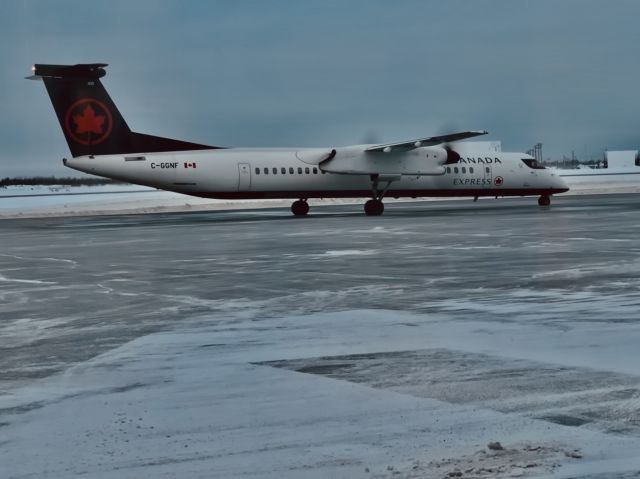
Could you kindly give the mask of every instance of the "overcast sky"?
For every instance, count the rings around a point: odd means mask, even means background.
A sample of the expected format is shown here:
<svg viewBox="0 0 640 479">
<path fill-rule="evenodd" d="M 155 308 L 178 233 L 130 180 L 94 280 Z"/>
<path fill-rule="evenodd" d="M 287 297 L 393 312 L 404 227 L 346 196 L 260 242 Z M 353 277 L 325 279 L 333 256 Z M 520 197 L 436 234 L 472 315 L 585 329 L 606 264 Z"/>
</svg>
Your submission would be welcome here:
<svg viewBox="0 0 640 479">
<path fill-rule="evenodd" d="M 637 149 L 640 145 L 640 96 L 640 2 L 604 0 L 381 1 L 260 1 L 60 0 L 54 1 L 4 0 L 0 4 L 0 177 L 43 174 L 75 174 L 61 165 L 61 158 L 70 155 L 43 84 L 24 80 L 33 63 L 109 62 L 104 84 L 134 131 L 223 146 L 341 146 L 373 139 L 382 142 L 397 141 L 460 129 L 487 129 L 491 140 L 502 140 L 504 150 L 523 151 L 542 141 L 544 157 L 557 158 L 574 150 L 579 157 L 600 157 L 605 149 Z"/>
</svg>

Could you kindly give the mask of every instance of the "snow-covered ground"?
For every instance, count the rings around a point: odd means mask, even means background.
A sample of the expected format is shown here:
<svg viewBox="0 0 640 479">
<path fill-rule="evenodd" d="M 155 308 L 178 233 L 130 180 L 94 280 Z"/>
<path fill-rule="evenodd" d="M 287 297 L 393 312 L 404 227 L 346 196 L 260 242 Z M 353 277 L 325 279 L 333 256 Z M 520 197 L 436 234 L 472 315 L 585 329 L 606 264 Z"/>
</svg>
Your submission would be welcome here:
<svg viewBox="0 0 640 479">
<path fill-rule="evenodd" d="M 79 187 L 57 186 L 17 186 L 0 189 L 0 218 L 63 216 L 123 213 L 148 213 L 187 210 L 223 209 L 241 207 L 242 202 L 198 198 L 136 185 L 107 185 L 103 186 L 83 186 Z M 262 204 L 278 204 L 273 201 L 267 201 Z M 255 207 L 260 207 L 258 202 Z"/>
<path fill-rule="evenodd" d="M 370 219 L 354 206 L 337 207 L 301 220 L 280 209 L 184 214 L 6 220 L 0 229 L 0 386 L 0 476 L 4 479 L 94 477 L 422 478 L 477 477 L 627 478 L 640 471 L 640 397 L 638 304 L 640 300 L 639 196 L 631 195 L 567 197 L 550 209 L 540 209 L 528 198 L 473 203 L 446 201 L 390 205 L 388 215 Z"/>
<path fill-rule="evenodd" d="M 418 363 L 394 371 L 392 358 L 380 356 L 369 371 L 375 384 L 336 380 L 323 374 L 303 373 L 270 366 L 265 361 L 343 355 L 368 355 L 377 351 L 453 351 L 498 357 L 513 378 L 540 386 L 537 367 L 516 375 L 512 362 L 519 367 L 523 357 L 560 374 L 564 369 L 578 367 L 597 378 L 600 370 L 615 375 L 637 374 L 636 358 L 640 327 L 633 325 L 623 327 L 577 323 L 561 335 L 556 327 L 476 321 L 452 323 L 443 318 L 381 310 L 354 310 L 330 314 L 294 315 L 260 321 L 241 321 L 215 326 L 204 316 L 196 327 L 146 336 L 36 385 L 20 390 L 1 400 L 3 409 L 14 408 L 20 412 L 2 429 L 5 439 L 0 446 L 0 476 L 8 478 L 88 476 L 98 478 L 145 477 L 262 477 L 266 478 L 331 477 L 445 477 L 459 469 L 465 477 L 616 477 L 617 472 L 640 470 L 640 436 L 608 434 L 595 427 L 570 427 L 529 417 L 527 408 L 509 415 L 481 404 L 478 398 L 461 402 L 432 399 Z M 629 388 L 592 385 L 597 393 L 613 396 L 591 406 L 614 406 L 620 422 L 636 423 L 640 400 L 638 393 L 612 403 L 616 394 Z M 558 390 L 542 397 L 535 389 L 521 394 L 529 400 L 529 409 L 537 409 L 551 398 L 573 405 L 582 400 L 580 392 Z M 467 381 L 482 378 L 487 389 L 475 391 L 475 396 L 500 395 L 501 377 L 486 378 L 482 364 L 464 364 Z M 404 392 L 384 383 L 386 375 L 404 375 Z M 493 451 L 485 446 L 499 440 L 505 451 Z M 443 364 L 438 370 L 439 377 L 456 372 Z M 425 389 L 422 395 L 407 390 L 412 387 Z M 450 383 L 450 395 L 462 394 Z"/>
<path fill-rule="evenodd" d="M 560 175 L 570 188 L 568 195 L 595 194 L 609 194 L 640 193 L 640 174 L 634 166 L 634 170 L 622 169 L 618 170 L 610 169 L 602 169 L 598 170 L 594 169 L 586 168 L 570 170 L 563 170 L 553 169 Z"/>
</svg>

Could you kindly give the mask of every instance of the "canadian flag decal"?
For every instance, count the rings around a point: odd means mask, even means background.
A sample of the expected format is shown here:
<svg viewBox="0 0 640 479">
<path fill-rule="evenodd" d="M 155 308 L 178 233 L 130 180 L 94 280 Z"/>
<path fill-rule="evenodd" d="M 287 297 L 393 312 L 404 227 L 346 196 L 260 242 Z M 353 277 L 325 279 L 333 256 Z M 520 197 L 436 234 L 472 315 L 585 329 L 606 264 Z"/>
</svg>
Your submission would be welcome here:
<svg viewBox="0 0 640 479">
<path fill-rule="evenodd" d="M 184 162 L 184 168 L 196 168 L 196 163 L 194 162 L 190 163 L 186 162 Z"/>
</svg>

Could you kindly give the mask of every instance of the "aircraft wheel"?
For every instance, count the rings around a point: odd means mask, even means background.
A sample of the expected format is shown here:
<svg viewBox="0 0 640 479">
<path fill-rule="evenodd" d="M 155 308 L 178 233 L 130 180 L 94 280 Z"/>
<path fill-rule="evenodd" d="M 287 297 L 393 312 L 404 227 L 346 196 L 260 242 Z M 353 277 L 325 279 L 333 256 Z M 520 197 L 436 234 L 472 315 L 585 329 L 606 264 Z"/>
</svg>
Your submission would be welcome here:
<svg viewBox="0 0 640 479">
<path fill-rule="evenodd" d="M 538 202 L 539 206 L 549 206 L 551 202 L 550 197 L 546 195 L 544 195 L 539 197 Z"/>
<path fill-rule="evenodd" d="M 304 216 L 308 214 L 309 210 L 309 206 L 307 202 L 302 200 L 298 200 L 294 202 L 293 202 L 291 206 L 291 210 L 294 215 L 297 216 Z"/>
<path fill-rule="evenodd" d="M 364 206 L 365 214 L 369 216 L 381 216 L 384 210 L 384 205 L 382 201 L 378 200 L 371 199 L 366 202 Z"/>
</svg>

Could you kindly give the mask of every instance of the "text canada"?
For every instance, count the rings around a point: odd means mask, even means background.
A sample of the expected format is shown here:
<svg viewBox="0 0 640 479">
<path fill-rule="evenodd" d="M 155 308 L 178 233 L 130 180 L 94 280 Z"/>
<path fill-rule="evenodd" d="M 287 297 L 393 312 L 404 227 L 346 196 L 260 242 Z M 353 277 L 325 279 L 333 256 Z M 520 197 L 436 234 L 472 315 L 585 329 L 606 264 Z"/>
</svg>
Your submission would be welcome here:
<svg viewBox="0 0 640 479">
<path fill-rule="evenodd" d="M 494 158 L 488 157 L 476 157 L 478 158 L 471 157 L 463 158 L 461 157 L 459 161 L 460 163 L 483 164 L 500 164 L 503 162 L 499 158 L 495 157 Z"/>
</svg>

